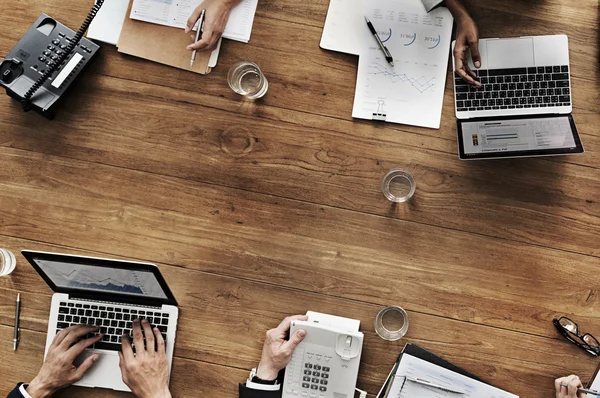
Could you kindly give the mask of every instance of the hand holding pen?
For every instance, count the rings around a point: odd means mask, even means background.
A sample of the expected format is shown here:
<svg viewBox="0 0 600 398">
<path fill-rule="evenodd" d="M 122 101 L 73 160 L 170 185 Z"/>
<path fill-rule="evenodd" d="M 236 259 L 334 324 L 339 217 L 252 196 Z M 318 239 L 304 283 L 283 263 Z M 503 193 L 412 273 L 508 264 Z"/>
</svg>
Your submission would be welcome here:
<svg viewBox="0 0 600 398">
<path fill-rule="evenodd" d="M 581 381 L 578 376 L 572 375 L 566 377 L 560 378 L 555 380 L 556 398 L 582 398 L 587 396 L 584 394 L 589 394 L 593 396 L 600 396 L 600 392 L 583 388 L 583 385 Z"/>
<path fill-rule="evenodd" d="M 186 48 L 191 51 L 211 51 L 216 48 L 227 24 L 231 10 L 241 2 L 241 0 L 205 0 L 197 7 L 187 21 L 185 32 L 190 33 L 199 20 L 202 13 L 204 10 L 204 31 L 200 40 L 197 40 Z M 195 39 L 196 34 L 192 34 L 192 39 Z"/>
</svg>

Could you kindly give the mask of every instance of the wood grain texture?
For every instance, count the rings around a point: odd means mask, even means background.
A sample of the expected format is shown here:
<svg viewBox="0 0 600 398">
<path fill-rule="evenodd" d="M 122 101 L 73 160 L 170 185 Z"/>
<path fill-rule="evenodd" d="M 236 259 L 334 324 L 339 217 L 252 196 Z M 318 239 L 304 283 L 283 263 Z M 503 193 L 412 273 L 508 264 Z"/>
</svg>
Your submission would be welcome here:
<svg viewBox="0 0 600 398">
<path fill-rule="evenodd" d="M 581 156 L 468 163 L 457 161 L 455 120 L 449 75 L 440 130 L 351 120 L 357 57 L 323 51 L 318 46 L 329 0 L 260 0 L 250 44 L 226 42 L 214 73 L 204 77 L 123 55 L 107 45 L 51 122 L 33 114 L 22 114 L 18 103 L 0 96 L 0 246 L 13 250 L 36 249 L 157 262 L 180 303 L 181 313 L 171 386 L 175 397 L 236 397 L 237 385 L 258 362 L 264 332 L 289 314 L 315 310 L 359 319 L 366 338 L 358 386 L 376 394 L 403 344 L 412 341 L 523 397 L 552 397 L 554 378 L 573 372 L 589 379 L 598 361 L 567 342 L 553 329 L 552 318 L 566 313 L 576 319 L 584 331 L 600 335 L 598 272 L 600 268 L 600 70 L 598 64 L 600 14 L 598 0 L 467 1 L 484 38 L 566 33 L 569 37 L 575 117 L 586 152 Z M 41 363 L 51 291 L 20 255 L 16 272 L 0 280 L 0 397 L 19 380 L 31 380 Z M 92 3 L 72 0 L 21 0 L 4 10 L 0 32 L 0 57 L 4 57 L 42 11 L 76 28 Z M 257 61 L 271 83 L 267 97 L 255 103 L 241 102 L 226 85 L 227 68 L 242 58 Z M 406 206 L 391 206 L 378 190 L 381 177 L 393 166 L 411 170 L 417 179 L 416 197 Z M 373 331 L 373 318 L 382 305 L 399 304 L 408 310 L 411 324 L 407 337 L 396 343 L 383 342 Z M 23 292 L 23 340 L 16 354 L 11 351 L 15 292 Z M 66 389 L 60 396 L 125 397 L 106 390 Z"/>
</svg>

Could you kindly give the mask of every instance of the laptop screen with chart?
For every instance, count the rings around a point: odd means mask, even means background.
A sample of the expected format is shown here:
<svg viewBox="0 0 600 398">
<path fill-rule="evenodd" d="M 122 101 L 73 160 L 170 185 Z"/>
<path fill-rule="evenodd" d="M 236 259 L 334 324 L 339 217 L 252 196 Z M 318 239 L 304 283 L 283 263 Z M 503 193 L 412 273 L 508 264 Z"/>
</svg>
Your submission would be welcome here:
<svg viewBox="0 0 600 398">
<path fill-rule="evenodd" d="M 420 0 L 383 0 L 365 3 L 365 14 L 372 22 L 380 38 L 394 58 L 394 66 L 387 63 L 384 55 L 366 26 L 364 26 L 363 43 L 359 61 L 357 84 L 352 117 L 435 128 L 439 128 L 440 124 L 453 22 L 452 16 L 446 8 L 441 7 L 427 13 Z"/>
</svg>

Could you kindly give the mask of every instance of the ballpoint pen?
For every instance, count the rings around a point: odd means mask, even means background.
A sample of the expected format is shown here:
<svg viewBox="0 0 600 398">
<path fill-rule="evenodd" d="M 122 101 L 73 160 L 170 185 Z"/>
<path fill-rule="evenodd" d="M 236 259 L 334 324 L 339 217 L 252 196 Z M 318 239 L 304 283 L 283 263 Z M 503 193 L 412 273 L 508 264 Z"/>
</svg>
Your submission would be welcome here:
<svg viewBox="0 0 600 398">
<path fill-rule="evenodd" d="M 465 394 L 465 392 L 449 387 L 439 385 L 425 379 L 406 376 L 406 380 L 417 383 L 423 385 L 439 389 L 445 391 L 457 394 Z"/>
<path fill-rule="evenodd" d="M 367 17 L 365 17 L 366 22 L 369 29 L 375 38 L 379 46 L 383 52 L 385 56 L 386 60 L 392 67 L 394 66 L 393 57 L 387 48 L 383 43 L 379 37 L 373 25 Z"/>
<path fill-rule="evenodd" d="M 198 42 L 202 33 L 204 25 L 205 11 L 206 10 L 202 10 L 199 18 L 197 24 L 197 28 L 195 40 L 194 44 Z M 195 59 L 197 51 L 195 48 L 192 53 L 191 59 L 190 62 L 190 69 L 192 68 L 195 61 Z"/>
<path fill-rule="evenodd" d="M 21 302 L 20 298 L 20 294 L 19 292 L 16 301 L 16 311 L 15 320 L 13 346 L 13 350 L 16 351 L 20 338 L 20 306 Z"/>
<path fill-rule="evenodd" d="M 600 396 L 600 391 L 593 390 L 589 389 L 582 388 L 578 388 L 577 392 L 580 393 L 588 394 L 598 396 Z M 568 387 L 568 385 L 566 384 L 561 384 L 562 387 Z"/>
</svg>

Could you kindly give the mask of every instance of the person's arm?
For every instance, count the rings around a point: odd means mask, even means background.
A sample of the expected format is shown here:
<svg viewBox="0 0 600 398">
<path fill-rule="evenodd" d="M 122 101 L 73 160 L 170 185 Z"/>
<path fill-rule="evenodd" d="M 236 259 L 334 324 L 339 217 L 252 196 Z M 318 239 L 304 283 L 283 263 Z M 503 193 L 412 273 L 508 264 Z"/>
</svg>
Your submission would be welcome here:
<svg viewBox="0 0 600 398">
<path fill-rule="evenodd" d="M 171 398 L 169 387 L 169 371 L 164 340 L 158 328 L 153 329 L 145 318 L 140 324 L 139 319 L 134 319 L 132 331 L 136 354 L 134 355 L 129 336 L 122 336 L 122 351 L 118 353 L 120 360 L 119 364 L 123 381 L 137 398 Z"/>
<path fill-rule="evenodd" d="M 267 332 L 262 352 L 261 359 L 255 373 L 253 372 L 258 379 L 268 382 L 275 382 L 279 374 L 289 363 L 295 348 L 304 338 L 307 333 L 303 330 L 298 330 L 286 341 L 286 336 L 290 328 L 292 320 L 308 320 L 307 316 L 298 315 L 284 319 L 277 328 L 272 329 Z M 254 379 L 249 378 L 245 384 L 239 386 L 239 398 L 266 398 L 277 397 L 281 395 L 279 384 L 263 384 Z"/>
<path fill-rule="evenodd" d="M 189 18 L 185 29 L 185 33 L 190 33 L 200 17 L 202 10 L 205 10 L 204 30 L 201 39 L 196 43 L 191 44 L 186 48 L 191 51 L 195 50 L 202 51 L 211 51 L 215 49 L 225 29 L 232 9 L 239 4 L 242 0 L 205 0 L 197 7 Z M 191 34 L 192 40 L 195 40 L 195 34 Z"/>
<path fill-rule="evenodd" d="M 22 384 L 11 394 L 15 393 L 14 397 L 37 398 L 44 398 L 52 396 L 55 392 L 80 380 L 91 367 L 98 358 L 97 353 L 88 357 L 77 367 L 73 365 L 74 359 L 78 356 L 87 348 L 103 338 L 103 334 L 98 334 L 97 336 L 79 341 L 83 336 L 98 331 L 98 327 L 83 325 L 76 325 L 60 331 L 55 337 L 50 347 L 45 360 L 37 376 L 27 385 Z M 12 398 L 13 394 L 8 396 Z"/>
<path fill-rule="evenodd" d="M 468 83 L 478 87 L 482 85 L 476 80 L 476 74 L 468 67 L 467 52 L 470 50 L 472 60 L 475 67 L 480 69 L 481 65 L 481 58 L 478 48 L 479 36 L 478 29 L 476 24 L 460 0 L 445 0 L 445 5 L 453 15 L 457 25 L 456 42 L 453 54 L 455 59 L 455 71 Z"/>
</svg>

